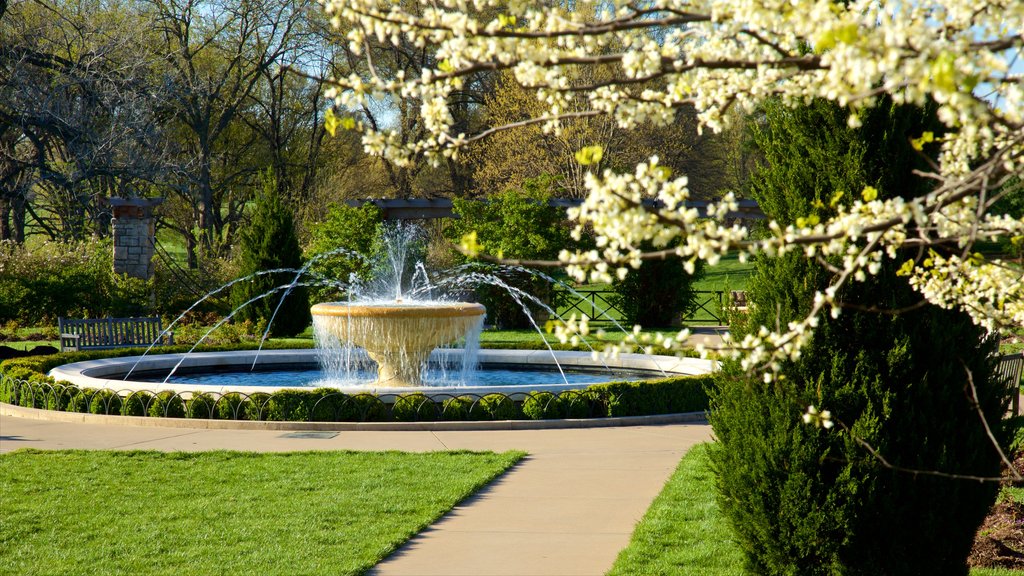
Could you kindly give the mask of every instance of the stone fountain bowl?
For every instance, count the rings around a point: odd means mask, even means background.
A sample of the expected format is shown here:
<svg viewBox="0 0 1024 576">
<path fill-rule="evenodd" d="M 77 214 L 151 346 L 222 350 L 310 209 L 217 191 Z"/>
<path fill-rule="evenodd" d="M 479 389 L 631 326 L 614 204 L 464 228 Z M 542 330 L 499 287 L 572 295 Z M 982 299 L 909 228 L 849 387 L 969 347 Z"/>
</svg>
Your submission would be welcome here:
<svg viewBox="0 0 1024 576">
<path fill-rule="evenodd" d="M 422 386 L 420 375 L 421 367 L 435 348 L 454 342 L 481 323 L 485 312 L 485 307 L 477 303 L 455 302 L 417 302 L 353 303 L 333 302 L 314 305 L 310 310 L 318 330 L 323 330 L 340 340 L 363 348 L 378 365 L 378 384 L 390 386 Z"/>
</svg>

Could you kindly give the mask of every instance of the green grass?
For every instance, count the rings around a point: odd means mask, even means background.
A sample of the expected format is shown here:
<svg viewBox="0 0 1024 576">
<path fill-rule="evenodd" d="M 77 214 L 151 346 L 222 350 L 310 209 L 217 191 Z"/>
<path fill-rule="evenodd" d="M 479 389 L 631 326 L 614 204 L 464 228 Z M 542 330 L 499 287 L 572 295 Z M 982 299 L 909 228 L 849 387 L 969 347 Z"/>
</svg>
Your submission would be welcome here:
<svg viewBox="0 0 1024 576">
<path fill-rule="evenodd" d="M 546 350 L 545 338 L 554 350 L 572 350 L 589 351 L 586 345 L 582 343 L 574 347 L 569 344 L 560 344 L 554 334 L 544 333 L 542 337 L 536 330 L 527 330 L 487 330 L 481 333 L 480 343 L 482 349 L 517 349 Z M 605 328 L 606 332 L 601 341 L 597 341 L 592 328 L 592 334 L 588 341 L 593 348 L 602 351 L 606 342 L 619 342 L 625 337 L 625 333 L 612 328 Z M 662 334 L 674 336 L 678 333 L 678 330 L 662 330 Z M 641 333 L 653 335 L 658 331 L 645 331 Z"/>
<path fill-rule="evenodd" d="M 694 446 L 684 457 L 663 490 L 655 500 L 633 532 L 629 546 L 620 553 L 607 576 L 627 576 L 671 574 L 677 576 L 738 576 L 743 574 L 743 556 L 733 537 L 731 530 L 716 501 L 716 490 L 707 452 L 708 444 Z M 1024 572 L 999 569 L 976 569 L 971 570 L 971 576 L 1019 576 Z"/>
<path fill-rule="evenodd" d="M 707 576 L 742 575 L 743 558 L 741 552 L 732 540 L 731 530 L 717 505 L 713 474 L 710 469 L 707 445 L 701 444 L 691 449 L 680 462 L 674 474 L 634 530 L 629 546 L 621 551 L 608 576 L 627 576 L 672 574 L 678 576 Z"/>
<path fill-rule="evenodd" d="M 733 252 L 725 256 L 713 267 L 709 266 L 705 268 L 705 276 L 695 284 L 695 289 L 708 291 L 717 290 L 725 291 L 736 290 L 745 290 L 747 286 L 747 280 L 754 270 L 753 262 L 741 263 L 738 257 L 738 253 Z"/>
<path fill-rule="evenodd" d="M 185 453 L 24 450 L 0 456 L 0 574 L 100 574 L 109 575 L 190 574 L 360 574 L 523 457 L 520 452 L 502 454 L 458 452 L 420 453 L 313 452 L 268 454 L 229 452 Z"/>
</svg>

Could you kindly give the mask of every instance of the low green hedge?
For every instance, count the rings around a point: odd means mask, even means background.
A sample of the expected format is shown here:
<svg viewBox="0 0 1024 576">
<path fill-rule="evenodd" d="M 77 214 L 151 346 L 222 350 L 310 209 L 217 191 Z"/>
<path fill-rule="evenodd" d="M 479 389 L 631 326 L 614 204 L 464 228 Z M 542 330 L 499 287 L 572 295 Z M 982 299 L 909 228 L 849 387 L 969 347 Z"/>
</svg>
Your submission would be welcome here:
<svg viewBox="0 0 1024 576">
<path fill-rule="evenodd" d="M 503 394 L 464 395 L 435 402 L 421 393 L 400 395 L 391 404 L 370 393 L 350 395 L 335 389 L 283 390 L 272 393 L 244 394 L 233 392 L 223 394 L 159 392 L 155 394 L 144 391 L 121 395 L 111 390 L 81 389 L 67 382 L 58 382 L 44 373 L 58 365 L 97 358 L 138 354 L 138 349 L 118 351 L 64 353 L 48 356 L 16 358 L 0 363 L 0 402 L 29 407 L 62 411 L 156 417 L 282 421 L 419 421 L 498 420 L 612 417 L 637 416 L 706 411 L 709 403 L 707 389 L 713 380 L 710 375 L 673 377 L 654 380 L 597 384 L 584 389 L 558 393 L 536 392 L 515 400 Z"/>
</svg>

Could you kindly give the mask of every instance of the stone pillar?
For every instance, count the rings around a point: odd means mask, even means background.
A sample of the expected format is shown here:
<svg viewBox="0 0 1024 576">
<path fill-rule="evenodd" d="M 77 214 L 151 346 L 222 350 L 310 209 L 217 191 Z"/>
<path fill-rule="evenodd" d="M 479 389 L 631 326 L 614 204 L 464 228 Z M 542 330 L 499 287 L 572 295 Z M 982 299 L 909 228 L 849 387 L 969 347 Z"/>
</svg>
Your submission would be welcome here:
<svg viewBox="0 0 1024 576">
<path fill-rule="evenodd" d="M 153 217 L 153 208 L 164 200 L 162 199 L 127 198 L 110 198 L 108 202 L 112 210 L 111 224 L 113 240 L 113 273 L 118 274 L 126 274 L 132 277 L 148 280 L 154 276 L 152 261 L 155 242 L 155 227 Z"/>
</svg>

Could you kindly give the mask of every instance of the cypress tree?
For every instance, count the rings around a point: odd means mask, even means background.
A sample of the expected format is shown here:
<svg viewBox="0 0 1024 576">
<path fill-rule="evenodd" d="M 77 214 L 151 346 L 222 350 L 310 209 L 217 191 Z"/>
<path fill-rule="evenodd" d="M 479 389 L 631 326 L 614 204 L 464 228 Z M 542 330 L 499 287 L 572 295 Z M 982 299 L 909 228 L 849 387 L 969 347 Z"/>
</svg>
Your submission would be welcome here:
<svg viewBox="0 0 1024 576">
<path fill-rule="evenodd" d="M 760 574 L 968 574 L 966 562 L 974 535 L 996 494 L 997 484 L 911 473 L 886 466 L 868 451 L 868 445 L 895 467 L 965 475 L 998 476 L 999 458 L 970 399 L 972 380 L 985 418 L 995 426 L 1005 408 L 1005 394 L 990 377 L 996 342 L 960 312 L 916 305 L 921 299 L 896 272 L 899 263 L 915 254 L 903 254 L 865 282 L 847 285 L 837 297 L 849 305 L 837 319 L 825 318 L 798 361 L 787 363 L 773 385 L 746 377 L 732 367 L 714 392 L 710 419 L 719 440 L 712 451 L 720 502 L 746 555 L 748 571 Z M 908 142 L 926 130 L 938 131 L 930 111 L 883 102 L 864 115 L 861 129 L 847 128 L 847 110 L 821 100 L 796 110 L 769 103 L 763 120 L 753 132 L 753 143 L 764 153 L 765 165 L 752 179 L 750 190 L 767 215 L 785 225 L 810 216 L 824 218 L 868 184 L 878 189 L 880 197 L 900 195 L 907 199 L 927 192 L 928 184 L 911 172 L 923 161 Z M 798 254 L 776 259 L 759 259 L 748 287 L 751 326 L 782 324 L 807 314 L 815 290 L 825 289 L 832 273 Z M 810 404 L 830 410 L 839 425 L 831 431 L 801 423 L 801 416 Z M 899 314 L 871 311 L 907 309 Z"/>
<path fill-rule="evenodd" d="M 241 233 L 240 272 L 243 277 L 257 272 L 280 268 L 299 269 L 302 265 L 302 254 L 295 229 L 292 213 L 281 201 L 273 174 L 269 170 L 263 179 L 263 186 L 256 199 L 250 223 Z M 288 294 L 277 313 L 271 325 L 271 336 L 293 336 L 308 327 L 311 321 L 308 292 L 305 287 L 295 287 Z M 295 276 L 294 272 L 258 276 L 248 281 L 239 282 L 232 288 L 232 303 L 235 308 L 250 299 L 279 287 L 291 283 Z M 269 321 L 286 290 L 281 290 L 269 296 L 258 300 L 242 308 L 236 315 L 238 320 Z"/>
</svg>

